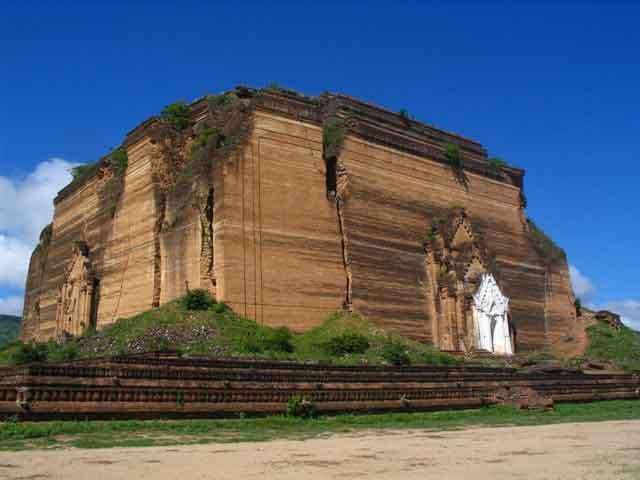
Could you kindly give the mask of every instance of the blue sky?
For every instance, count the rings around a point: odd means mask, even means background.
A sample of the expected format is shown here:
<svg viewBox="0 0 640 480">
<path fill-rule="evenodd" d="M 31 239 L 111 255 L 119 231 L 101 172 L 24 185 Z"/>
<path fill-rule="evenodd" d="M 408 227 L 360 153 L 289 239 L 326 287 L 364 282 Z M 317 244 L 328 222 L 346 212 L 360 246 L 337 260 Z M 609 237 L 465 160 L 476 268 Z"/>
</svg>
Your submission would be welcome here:
<svg viewBox="0 0 640 480">
<path fill-rule="evenodd" d="M 19 311 L 26 252 L 34 245 L 36 233 L 47 221 L 54 192 L 69 179 L 65 170 L 73 163 L 93 161 L 121 142 L 126 132 L 170 102 L 219 92 L 241 83 L 259 87 L 273 82 L 314 95 L 326 90 L 348 93 L 396 111 L 403 108 L 422 121 L 478 139 L 493 154 L 527 170 L 525 182 L 529 213 L 568 253 L 578 291 L 588 303 L 615 308 L 640 327 L 639 255 L 636 248 L 640 227 L 636 184 L 640 178 L 640 94 L 639 29 L 640 7 L 631 3 L 493 4 L 396 3 L 392 5 L 324 3 L 214 4 L 182 2 L 124 3 L 3 3 L 0 23 L 0 312 Z"/>
</svg>

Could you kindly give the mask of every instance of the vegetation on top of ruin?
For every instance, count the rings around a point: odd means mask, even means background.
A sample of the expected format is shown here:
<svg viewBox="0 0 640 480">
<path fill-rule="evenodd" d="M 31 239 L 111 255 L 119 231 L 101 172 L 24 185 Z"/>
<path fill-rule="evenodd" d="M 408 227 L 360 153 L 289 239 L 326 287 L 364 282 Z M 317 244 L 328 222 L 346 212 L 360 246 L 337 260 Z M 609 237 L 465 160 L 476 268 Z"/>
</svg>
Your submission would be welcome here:
<svg viewBox="0 0 640 480">
<path fill-rule="evenodd" d="M 330 159 L 339 155 L 344 141 L 346 128 L 345 127 L 344 120 L 338 117 L 330 117 L 324 122 L 323 129 L 323 155 L 325 159 Z"/>
<path fill-rule="evenodd" d="M 164 107 L 164 108 L 160 114 L 160 119 L 173 128 L 178 131 L 184 130 L 192 125 L 189 106 L 185 100 L 179 100 Z"/>
<path fill-rule="evenodd" d="M 635 331 L 623 324 L 620 325 L 618 329 L 607 323 L 600 321 L 586 329 L 590 342 L 583 359 L 589 361 L 593 361 L 613 364 L 615 366 L 624 370 L 631 370 L 640 371 L 640 332 Z"/>
<path fill-rule="evenodd" d="M 77 180 L 86 175 L 90 172 L 97 170 L 98 168 L 96 163 L 89 163 L 87 164 L 82 164 L 71 168 L 70 170 L 71 176 L 72 174 L 73 181 Z"/>
<path fill-rule="evenodd" d="M 208 95 L 206 98 L 208 103 L 210 107 L 217 108 L 222 108 L 223 110 L 227 110 L 231 108 L 238 103 L 239 99 L 237 95 L 233 92 L 225 92 L 219 95 Z"/>
<path fill-rule="evenodd" d="M 490 172 L 494 175 L 500 175 L 501 173 L 502 168 L 506 167 L 508 165 L 506 161 L 498 157 L 493 157 L 488 160 L 489 164 L 489 168 Z"/>
<path fill-rule="evenodd" d="M 381 330 L 358 315 L 339 312 L 332 315 L 321 325 L 301 334 L 296 334 L 283 327 L 275 328 L 260 326 L 256 322 L 237 315 L 224 304 L 217 302 L 198 290 L 193 290 L 188 296 L 129 318 L 121 319 L 97 332 L 90 331 L 82 337 L 67 339 L 60 343 L 53 341 L 43 344 L 15 342 L 0 352 L 0 364 L 20 364 L 35 361 L 59 361 L 121 354 L 160 351 L 173 351 L 185 355 L 231 356 L 312 361 L 339 364 L 422 364 L 445 365 L 459 363 L 458 359 L 427 345 Z"/>
<path fill-rule="evenodd" d="M 445 145 L 445 157 L 449 163 L 452 167 L 458 170 L 462 170 L 464 167 L 464 159 L 462 151 L 458 145 L 449 143 Z"/>
<path fill-rule="evenodd" d="M 531 219 L 527 219 L 528 227 L 528 232 L 529 238 L 540 257 L 547 266 L 549 266 L 566 260 L 566 256 L 565 251 L 561 248 Z"/>
<path fill-rule="evenodd" d="M 640 402 L 636 400 L 610 400 L 605 402 L 579 403 L 560 403 L 555 405 L 553 410 L 518 410 L 509 406 L 489 406 L 471 410 L 455 410 L 428 412 L 397 412 L 361 415 L 346 414 L 332 415 L 323 415 L 313 418 L 290 415 L 278 415 L 256 418 L 245 417 L 224 419 L 77 421 L 20 422 L 12 421 L 0 422 L 0 450 L 15 450 L 53 448 L 99 448 L 161 446 L 184 444 L 227 443 L 264 441 L 290 439 L 302 440 L 338 433 L 371 430 L 425 429 L 431 432 L 493 426 L 531 426 L 581 422 L 634 420 L 640 418 Z M 301 398 L 297 405 L 303 408 Z"/>
</svg>

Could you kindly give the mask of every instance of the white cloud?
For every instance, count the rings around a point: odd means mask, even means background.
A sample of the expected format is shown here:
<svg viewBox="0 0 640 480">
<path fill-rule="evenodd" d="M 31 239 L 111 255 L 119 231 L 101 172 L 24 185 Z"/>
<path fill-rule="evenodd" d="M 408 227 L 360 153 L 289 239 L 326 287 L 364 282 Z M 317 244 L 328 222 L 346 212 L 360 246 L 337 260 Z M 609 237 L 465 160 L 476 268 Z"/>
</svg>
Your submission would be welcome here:
<svg viewBox="0 0 640 480">
<path fill-rule="evenodd" d="M 0 285 L 8 285 L 21 288 L 24 287 L 31 251 L 31 247 L 25 243 L 23 241 L 0 234 Z"/>
<path fill-rule="evenodd" d="M 575 295 L 583 300 L 587 299 L 591 295 L 596 291 L 592 282 L 588 277 L 584 275 L 574 266 L 570 264 L 569 268 L 571 280 L 573 287 Z"/>
<path fill-rule="evenodd" d="M 0 176 L 0 286 L 24 287 L 30 255 L 38 241 L 41 230 L 53 219 L 53 200 L 59 190 L 69 183 L 72 178 L 69 170 L 77 164 L 58 158 L 53 158 L 39 164 L 35 170 L 22 179 L 16 179 Z M 10 297 L 0 302 L 15 301 L 15 297 Z M 1 302 L 2 308 L 9 304 Z"/>
<path fill-rule="evenodd" d="M 22 316 L 23 298 L 18 296 L 11 296 L 4 298 L 0 298 L 0 314 Z"/>
<path fill-rule="evenodd" d="M 628 300 L 614 301 L 608 302 L 598 307 L 600 309 L 609 310 L 620 315 L 623 322 L 628 326 L 636 330 L 640 331 L 640 300 L 626 299 Z"/>
<path fill-rule="evenodd" d="M 69 183 L 72 178 L 70 172 L 71 168 L 77 165 L 59 158 L 53 158 L 40 164 L 26 178 L 18 180 L 0 176 L 0 197 L 2 201 L 0 205 L 0 232 L 21 240 L 29 245 L 35 245 L 43 227 L 51 221 L 53 213 L 53 200 L 59 190 Z"/>
</svg>

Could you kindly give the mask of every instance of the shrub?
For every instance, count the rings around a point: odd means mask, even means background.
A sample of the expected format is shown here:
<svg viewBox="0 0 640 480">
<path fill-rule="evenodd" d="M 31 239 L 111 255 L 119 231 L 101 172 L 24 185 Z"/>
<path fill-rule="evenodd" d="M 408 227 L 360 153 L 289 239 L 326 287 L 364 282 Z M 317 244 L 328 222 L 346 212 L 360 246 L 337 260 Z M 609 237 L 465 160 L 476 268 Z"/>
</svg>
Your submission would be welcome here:
<svg viewBox="0 0 640 480">
<path fill-rule="evenodd" d="M 161 112 L 160 116 L 163 121 L 179 131 L 181 131 L 191 126 L 192 122 L 189 115 L 189 107 L 183 99 L 166 106 Z"/>
<path fill-rule="evenodd" d="M 361 354 L 366 352 L 370 346 L 369 342 L 366 336 L 356 332 L 348 332 L 330 338 L 324 345 L 324 349 L 331 355 L 342 356 L 346 354 Z"/>
<path fill-rule="evenodd" d="M 114 172 L 115 176 L 122 176 L 125 172 L 128 165 L 128 154 L 124 148 L 120 147 L 112 152 L 109 158 L 109 166 Z"/>
<path fill-rule="evenodd" d="M 405 345 L 399 342 L 389 340 L 383 345 L 381 353 L 382 358 L 389 364 L 398 366 L 403 365 L 409 365 L 411 361 Z"/>
<path fill-rule="evenodd" d="M 323 154 L 325 159 L 327 159 L 338 156 L 342 147 L 344 141 L 345 129 L 344 121 L 340 118 L 336 117 L 327 119 L 323 127 Z"/>
<path fill-rule="evenodd" d="M 507 163 L 502 159 L 498 157 L 494 157 L 489 160 L 489 168 L 492 173 L 496 175 L 501 173 L 502 168 L 507 166 Z"/>
<path fill-rule="evenodd" d="M 203 289 L 196 289 L 192 290 L 189 290 L 182 300 L 183 307 L 189 310 L 207 310 L 212 309 L 216 302 L 208 291 Z"/>
<path fill-rule="evenodd" d="M 232 92 L 227 92 L 217 96 L 209 96 L 208 99 L 209 104 L 214 108 L 219 107 L 226 111 L 232 108 L 239 100 L 236 94 Z"/>
<path fill-rule="evenodd" d="M 462 152 L 458 146 L 454 144 L 448 143 L 445 148 L 445 157 L 450 165 L 457 170 L 462 170 L 464 167 L 464 161 Z"/>
<path fill-rule="evenodd" d="M 398 113 L 408 125 L 410 120 L 414 120 L 414 116 L 410 114 L 408 110 L 403 108 L 404 109 L 400 109 Z"/>
<path fill-rule="evenodd" d="M 95 164 L 90 163 L 92 164 L 84 164 L 71 168 L 70 172 L 73 178 L 73 180 L 75 180 L 79 178 L 88 172 L 95 168 Z"/>
<path fill-rule="evenodd" d="M 292 334 L 288 328 L 284 327 L 280 327 L 272 330 L 267 331 L 264 335 L 263 340 L 264 349 L 268 351 L 292 353 L 294 349 L 292 342 Z"/>
<path fill-rule="evenodd" d="M 273 329 L 265 329 L 257 330 L 245 338 L 242 342 L 242 349 L 249 353 L 257 354 L 266 352 L 279 353 L 292 353 L 294 349 L 291 332 L 285 327 Z"/>
<path fill-rule="evenodd" d="M 194 151 L 198 148 L 209 148 L 207 147 L 216 148 L 222 145 L 223 138 L 219 132 L 216 128 L 211 127 L 207 127 L 202 130 L 197 137 L 194 143 L 193 147 Z"/>
<path fill-rule="evenodd" d="M 317 409 L 313 401 L 309 400 L 304 397 L 300 395 L 294 395 L 287 401 L 286 410 L 286 415 L 290 417 L 305 418 L 314 418 L 317 414 Z"/>
<path fill-rule="evenodd" d="M 17 347 L 12 353 L 10 359 L 10 363 L 17 365 L 38 362 L 44 362 L 47 358 L 47 348 L 46 344 L 39 344 L 34 342 L 24 343 L 20 342 Z"/>
</svg>

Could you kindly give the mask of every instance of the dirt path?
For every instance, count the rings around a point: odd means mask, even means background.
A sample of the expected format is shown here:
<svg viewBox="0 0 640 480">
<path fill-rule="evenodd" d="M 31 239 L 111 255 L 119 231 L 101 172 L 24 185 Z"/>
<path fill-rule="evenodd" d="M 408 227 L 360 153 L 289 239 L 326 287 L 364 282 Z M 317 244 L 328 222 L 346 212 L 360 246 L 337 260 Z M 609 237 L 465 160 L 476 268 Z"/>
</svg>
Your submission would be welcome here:
<svg viewBox="0 0 640 480">
<path fill-rule="evenodd" d="M 486 479 L 569 480 L 640 479 L 640 421 L 627 421 L 526 427 L 472 429 L 454 432 L 403 431 L 368 432 L 302 441 L 276 441 L 265 443 L 217 444 L 192 446 L 86 450 L 79 449 L 23 452 L 0 452 L 0 479 L 44 480 L 49 479 L 80 480 L 134 479 L 173 480 L 210 479 L 221 480 L 258 479 L 262 480 L 281 479 L 414 479 L 465 480 Z"/>
</svg>

